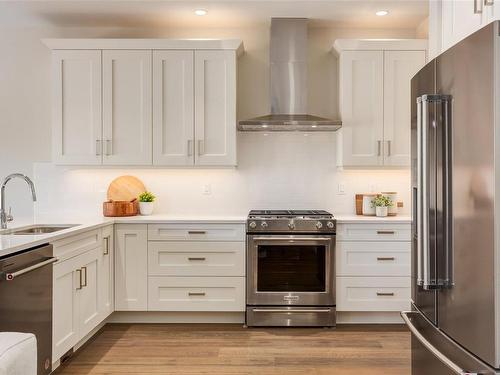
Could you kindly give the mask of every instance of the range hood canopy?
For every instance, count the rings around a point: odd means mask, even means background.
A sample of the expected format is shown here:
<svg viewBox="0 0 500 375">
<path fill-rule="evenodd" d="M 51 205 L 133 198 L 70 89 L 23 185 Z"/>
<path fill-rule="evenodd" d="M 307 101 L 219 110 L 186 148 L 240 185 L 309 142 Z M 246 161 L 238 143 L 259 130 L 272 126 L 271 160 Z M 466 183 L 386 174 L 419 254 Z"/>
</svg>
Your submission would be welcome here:
<svg viewBox="0 0 500 375">
<path fill-rule="evenodd" d="M 308 18 L 272 18 L 271 23 L 270 62 L 271 114 L 247 120 L 239 121 L 238 127 L 240 131 L 307 131 L 335 131 L 341 127 L 341 121 L 328 119 L 308 114 L 307 108 L 308 86 L 307 67 L 308 47 Z"/>
</svg>

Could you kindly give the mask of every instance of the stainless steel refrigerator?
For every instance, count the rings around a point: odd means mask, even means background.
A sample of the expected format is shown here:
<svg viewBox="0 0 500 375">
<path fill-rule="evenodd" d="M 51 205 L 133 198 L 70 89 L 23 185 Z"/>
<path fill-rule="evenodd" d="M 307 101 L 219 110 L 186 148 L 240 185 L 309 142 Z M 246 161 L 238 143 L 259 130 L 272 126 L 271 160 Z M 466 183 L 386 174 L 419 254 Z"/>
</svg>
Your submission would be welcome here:
<svg viewBox="0 0 500 375">
<path fill-rule="evenodd" d="M 446 51 L 421 69 L 411 81 L 412 101 L 411 149 L 412 153 L 412 293 L 413 311 L 401 313 L 412 333 L 412 375 L 483 374 L 496 374 L 500 364 L 500 22 L 493 22 Z"/>
</svg>

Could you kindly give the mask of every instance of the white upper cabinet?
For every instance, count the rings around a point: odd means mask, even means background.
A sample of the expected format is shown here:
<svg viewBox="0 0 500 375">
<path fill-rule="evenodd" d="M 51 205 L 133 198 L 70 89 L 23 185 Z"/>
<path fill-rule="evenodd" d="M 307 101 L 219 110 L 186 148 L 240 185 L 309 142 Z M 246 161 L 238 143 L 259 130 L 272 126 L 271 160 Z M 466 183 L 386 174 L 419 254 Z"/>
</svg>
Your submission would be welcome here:
<svg viewBox="0 0 500 375">
<path fill-rule="evenodd" d="M 236 54 L 232 51 L 195 51 L 195 105 L 196 165 L 236 165 Z"/>
<path fill-rule="evenodd" d="M 236 59 L 244 51 L 240 40 L 95 39 L 48 39 L 43 42 L 53 50 L 54 88 L 53 145 L 54 163 L 64 165 L 86 165 L 225 166 L 236 166 Z"/>
<path fill-rule="evenodd" d="M 95 165 L 101 163 L 101 135 L 102 130 L 101 115 L 101 51 L 95 51 L 83 50 L 79 51 L 67 50 L 58 50 L 53 52 L 53 159 L 55 163 L 68 165 L 77 164 Z"/>
<path fill-rule="evenodd" d="M 103 57 L 103 165 L 147 165 L 152 163 L 152 92 L 151 51 L 133 50 L 104 50 Z"/>
<path fill-rule="evenodd" d="M 408 167 L 410 163 L 410 82 L 414 74 L 425 65 L 427 40 L 403 40 L 381 41 L 357 40 L 336 40 L 334 47 L 339 56 L 339 98 L 342 127 L 337 133 L 337 165 L 343 167 Z"/>
<path fill-rule="evenodd" d="M 342 145 L 339 149 L 340 153 L 338 162 L 345 166 L 383 165 L 382 150 L 383 128 L 383 74 L 383 51 L 347 51 L 340 56 L 340 103 L 342 123 L 342 128 L 337 134 Z"/>
<path fill-rule="evenodd" d="M 194 51 L 168 51 L 153 51 L 153 165 L 174 165 L 185 166 L 194 164 L 194 76 L 193 71 Z"/>
<path fill-rule="evenodd" d="M 384 58 L 384 164 L 391 166 L 410 166 L 410 141 L 411 137 L 410 132 L 411 107 L 410 98 L 410 80 L 418 71 L 421 67 L 425 65 L 426 57 L 425 51 L 384 51 Z"/>
</svg>

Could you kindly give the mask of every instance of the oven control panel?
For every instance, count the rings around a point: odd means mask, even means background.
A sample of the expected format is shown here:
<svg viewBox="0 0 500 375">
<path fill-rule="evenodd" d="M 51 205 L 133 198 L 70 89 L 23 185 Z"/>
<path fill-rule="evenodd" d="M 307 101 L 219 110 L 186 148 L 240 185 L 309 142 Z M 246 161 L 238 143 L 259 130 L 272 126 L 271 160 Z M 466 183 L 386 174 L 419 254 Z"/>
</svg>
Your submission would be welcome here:
<svg viewBox="0 0 500 375">
<path fill-rule="evenodd" d="M 300 218 L 302 219 L 286 218 L 275 219 L 257 218 L 249 218 L 247 222 L 247 232 L 252 233 L 263 233 L 267 232 L 271 233 L 276 232 L 309 233 L 325 233 L 334 234 L 336 229 L 336 222 L 334 218 L 308 219 Z"/>
</svg>

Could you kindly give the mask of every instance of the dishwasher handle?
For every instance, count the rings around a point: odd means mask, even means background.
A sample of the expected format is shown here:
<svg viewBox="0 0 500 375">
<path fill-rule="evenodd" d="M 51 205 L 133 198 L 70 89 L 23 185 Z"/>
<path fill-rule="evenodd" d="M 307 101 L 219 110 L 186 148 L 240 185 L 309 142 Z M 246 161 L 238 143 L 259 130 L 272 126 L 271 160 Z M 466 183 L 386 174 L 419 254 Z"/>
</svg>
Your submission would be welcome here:
<svg viewBox="0 0 500 375">
<path fill-rule="evenodd" d="M 14 272 L 4 272 L 0 274 L 1 279 L 7 281 L 12 281 L 16 278 L 23 275 L 58 261 L 58 259 L 54 257 L 49 257 L 51 258 L 45 258 L 45 260 L 25 268 L 19 270 Z"/>
</svg>

